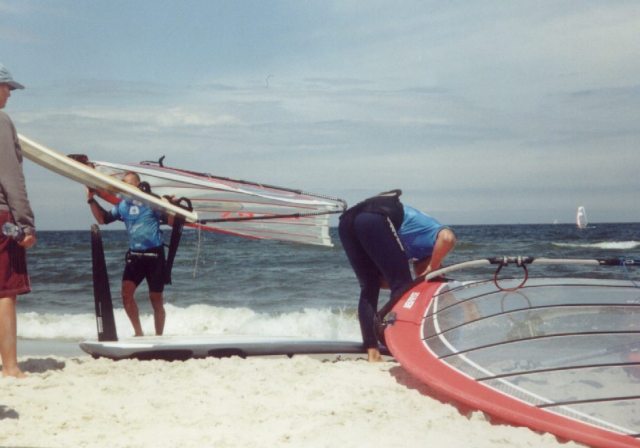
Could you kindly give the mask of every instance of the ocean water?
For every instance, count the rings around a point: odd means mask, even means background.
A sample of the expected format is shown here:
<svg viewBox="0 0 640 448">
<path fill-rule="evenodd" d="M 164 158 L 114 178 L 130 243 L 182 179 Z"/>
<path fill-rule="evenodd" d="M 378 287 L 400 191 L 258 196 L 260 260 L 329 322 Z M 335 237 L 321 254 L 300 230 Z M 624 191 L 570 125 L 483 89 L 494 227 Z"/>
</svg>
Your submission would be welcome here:
<svg viewBox="0 0 640 448">
<path fill-rule="evenodd" d="M 355 277 L 341 248 L 336 229 L 332 229 L 334 248 L 297 245 L 268 241 L 257 241 L 206 232 L 185 231 L 174 267 L 172 284 L 165 288 L 167 316 L 165 334 L 184 335 L 240 334 L 328 339 L 360 339 L 356 313 L 359 290 Z M 18 298 L 18 336 L 25 339 L 71 341 L 96 338 L 91 269 L 90 231 L 86 231 L 39 232 L 38 244 L 30 250 L 28 260 L 33 292 Z M 459 244 L 445 261 L 445 265 L 481 258 L 497 256 L 528 256 L 558 258 L 640 258 L 640 223 L 599 223 L 581 231 L 568 224 L 544 225 L 498 225 L 454 226 Z M 125 230 L 109 230 L 105 228 L 102 233 L 119 337 L 131 336 L 133 332 L 120 302 L 120 282 L 127 243 Z M 583 276 L 632 279 L 640 282 L 640 268 L 565 266 L 531 266 L 530 276 Z M 153 334 L 153 319 L 144 281 L 136 295 L 146 335 Z M 459 279 L 491 277 L 494 268 L 477 269 L 452 273 L 449 277 Z M 506 268 L 505 275 L 519 276 L 518 268 Z M 387 297 L 383 291 L 381 302 Z"/>
</svg>

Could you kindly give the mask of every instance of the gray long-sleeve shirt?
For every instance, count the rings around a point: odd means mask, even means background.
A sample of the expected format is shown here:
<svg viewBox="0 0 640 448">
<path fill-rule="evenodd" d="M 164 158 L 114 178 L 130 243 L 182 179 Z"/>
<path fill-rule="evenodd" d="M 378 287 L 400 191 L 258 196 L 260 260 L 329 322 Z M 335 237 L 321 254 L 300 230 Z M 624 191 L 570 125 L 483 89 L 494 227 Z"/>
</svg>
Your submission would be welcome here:
<svg viewBox="0 0 640 448">
<path fill-rule="evenodd" d="M 22 152 L 15 128 L 9 116 L 0 110 L 0 210 L 9 210 L 16 222 L 27 234 L 35 234 L 34 216 L 28 200 L 22 165 Z"/>
</svg>

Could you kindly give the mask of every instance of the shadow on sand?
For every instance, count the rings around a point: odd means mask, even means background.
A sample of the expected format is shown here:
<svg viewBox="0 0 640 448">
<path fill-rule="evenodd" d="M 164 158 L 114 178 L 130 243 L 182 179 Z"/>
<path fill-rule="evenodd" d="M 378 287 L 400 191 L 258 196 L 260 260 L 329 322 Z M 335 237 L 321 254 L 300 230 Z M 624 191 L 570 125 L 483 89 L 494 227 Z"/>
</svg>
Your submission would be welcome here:
<svg viewBox="0 0 640 448">
<path fill-rule="evenodd" d="M 29 358 L 19 363 L 19 367 L 23 372 L 32 373 L 43 373 L 52 370 L 62 370 L 66 366 L 65 362 L 57 359 L 51 358 Z"/>
<path fill-rule="evenodd" d="M 396 380 L 400 384 L 410 389 L 416 390 L 423 395 L 428 396 L 440 402 L 454 406 L 458 411 L 462 415 L 469 417 L 471 413 L 478 410 L 464 405 L 452 399 L 446 395 L 437 391 L 424 383 L 417 380 L 401 366 L 390 368 L 390 373 Z"/>
<path fill-rule="evenodd" d="M 0 405 L 0 420 L 9 419 L 19 419 L 19 415 L 15 410 L 4 405 Z"/>
</svg>

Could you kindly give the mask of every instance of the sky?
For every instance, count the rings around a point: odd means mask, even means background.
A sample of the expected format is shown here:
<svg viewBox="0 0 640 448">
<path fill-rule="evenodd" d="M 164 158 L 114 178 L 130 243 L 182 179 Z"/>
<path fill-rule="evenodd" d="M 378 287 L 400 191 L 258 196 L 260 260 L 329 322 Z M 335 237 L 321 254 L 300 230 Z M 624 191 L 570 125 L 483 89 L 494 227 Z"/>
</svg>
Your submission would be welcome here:
<svg viewBox="0 0 640 448">
<path fill-rule="evenodd" d="M 0 60 L 27 89 L 13 92 L 6 109 L 20 133 L 64 153 L 82 153 L 97 161 L 128 162 L 165 158 L 166 165 L 338 196 L 352 203 L 393 187 L 403 189 L 402 200 L 451 225 L 574 222 L 576 207 L 584 205 L 591 222 L 640 222 L 640 2 L 619 0 L 460 1 L 298 0 L 194 1 L 0 0 Z M 24 161 L 27 186 L 39 230 L 88 229 L 92 221 L 82 186 Z"/>
</svg>

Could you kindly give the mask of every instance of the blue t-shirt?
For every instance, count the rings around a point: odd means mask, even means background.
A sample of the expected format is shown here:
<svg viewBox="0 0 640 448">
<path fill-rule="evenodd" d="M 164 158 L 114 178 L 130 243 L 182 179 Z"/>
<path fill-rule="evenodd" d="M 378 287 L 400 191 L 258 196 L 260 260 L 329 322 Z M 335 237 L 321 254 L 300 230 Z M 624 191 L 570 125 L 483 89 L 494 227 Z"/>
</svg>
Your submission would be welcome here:
<svg viewBox="0 0 640 448">
<path fill-rule="evenodd" d="M 413 259 L 420 260 L 425 258 L 431 256 L 439 231 L 445 227 L 435 219 L 426 214 L 407 205 L 403 205 L 404 215 L 403 221 L 398 233 L 405 250 L 408 259 Z"/>
<path fill-rule="evenodd" d="M 163 214 L 148 207 L 138 201 L 126 199 L 124 199 L 111 209 L 110 214 L 115 218 L 124 222 L 126 227 L 129 239 L 129 246 L 131 250 L 142 251 L 163 246 L 163 241 L 162 232 L 160 228 L 160 223 L 163 218 Z"/>
</svg>

